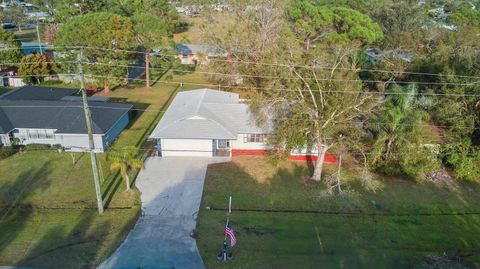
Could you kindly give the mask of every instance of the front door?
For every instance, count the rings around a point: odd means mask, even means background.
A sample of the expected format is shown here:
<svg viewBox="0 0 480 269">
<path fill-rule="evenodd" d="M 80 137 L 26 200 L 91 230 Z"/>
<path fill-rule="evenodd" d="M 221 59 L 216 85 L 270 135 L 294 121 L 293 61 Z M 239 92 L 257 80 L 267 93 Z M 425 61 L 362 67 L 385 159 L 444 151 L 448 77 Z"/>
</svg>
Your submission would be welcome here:
<svg viewBox="0 0 480 269">
<path fill-rule="evenodd" d="M 212 148 L 213 156 L 229 157 L 230 155 L 230 142 L 226 139 L 216 139 L 212 140 Z"/>
</svg>

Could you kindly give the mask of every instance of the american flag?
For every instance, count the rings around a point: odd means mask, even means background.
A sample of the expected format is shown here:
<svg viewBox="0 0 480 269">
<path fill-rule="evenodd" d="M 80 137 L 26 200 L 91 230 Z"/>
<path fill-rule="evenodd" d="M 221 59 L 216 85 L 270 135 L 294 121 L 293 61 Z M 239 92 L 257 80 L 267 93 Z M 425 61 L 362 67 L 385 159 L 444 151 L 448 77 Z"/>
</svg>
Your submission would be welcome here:
<svg viewBox="0 0 480 269">
<path fill-rule="evenodd" d="M 225 232 L 226 234 L 230 239 L 230 246 L 232 247 L 236 244 L 236 240 L 233 230 L 231 229 L 230 224 L 227 224 Z"/>
</svg>

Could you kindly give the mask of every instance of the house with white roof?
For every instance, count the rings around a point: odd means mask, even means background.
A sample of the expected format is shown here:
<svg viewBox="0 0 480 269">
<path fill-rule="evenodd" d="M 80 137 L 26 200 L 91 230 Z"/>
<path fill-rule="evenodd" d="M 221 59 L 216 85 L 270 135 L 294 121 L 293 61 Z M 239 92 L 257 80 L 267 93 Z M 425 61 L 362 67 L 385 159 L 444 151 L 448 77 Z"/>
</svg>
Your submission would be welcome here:
<svg viewBox="0 0 480 269">
<path fill-rule="evenodd" d="M 244 155 L 265 155 L 271 147 L 266 143 L 266 137 L 272 132 L 258 126 L 248 104 L 241 101 L 239 94 L 208 89 L 201 89 L 178 93 L 149 138 L 156 140 L 158 156 L 201 156 L 205 157 L 224 156 L 228 157 Z M 304 151 L 291 153 L 291 159 L 316 159 L 316 154 Z M 326 161 L 331 162 L 336 159 L 331 156 L 327 156 Z"/>
</svg>

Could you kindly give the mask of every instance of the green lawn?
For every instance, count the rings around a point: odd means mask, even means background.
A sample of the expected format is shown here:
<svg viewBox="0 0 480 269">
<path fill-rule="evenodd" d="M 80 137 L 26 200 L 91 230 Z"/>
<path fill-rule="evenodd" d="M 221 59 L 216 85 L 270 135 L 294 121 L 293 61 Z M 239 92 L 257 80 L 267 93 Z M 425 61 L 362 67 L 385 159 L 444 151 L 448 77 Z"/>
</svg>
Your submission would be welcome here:
<svg viewBox="0 0 480 269">
<path fill-rule="evenodd" d="M 197 227 L 199 250 L 208 268 L 429 268 L 430 262 L 445 253 L 448 258 L 461 261 L 456 263 L 445 262 L 445 267 L 434 268 L 465 268 L 460 265 L 478 268 L 480 264 L 480 189 L 479 185 L 463 183 L 456 186 L 439 186 L 431 184 L 416 184 L 409 181 L 394 179 L 382 180 L 382 189 L 375 193 L 366 192 L 356 185 L 354 171 L 345 171 L 350 186 L 349 195 L 333 197 L 324 193 L 322 185 L 306 185 L 302 180 L 308 173 L 308 167 L 302 163 L 282 162 L 276 168 L 263 158 L 243 157 L 234 159 L 232 163 L 211 165 L 208 170 Z M 226 207 L 228 195 L 233 195 L 233 211 L 231 222 L 237 236 L 238 244 L 233 250 L 236 256 L 233 262 L 223 263 L 216 261 L 216 254 L 221 250 L 226 214 L 222 209 Z M 466 212 L 478 214 L 461 215 Z"/>
<path fill-rule="evenodd" d="M 136 221 L 140 213 L 139 192 L 135 189 L 126 193 L 124 183 L 117 173 L 110 171 L 105 154 L 98 154 L 100 172 L 102 180 L 102 191 L 107 209 L 101 217 L 97 213 L 89 154 L 74 153 L 77 164 L 73 165 L 72 154 L 53 151 L 30 150 L 0 161 L 0 265 L 19 265 L 46 268 L 93 268 L 106 258 L 124 239 Z M 131 124 L 123 131 L 112 147 L 119 148 L 132 145 L 145 149 L 149 147 L 145 142 L 150 132 L 161 118 L 162 112 L 176 91 L 193 88 L 186 86 L 178 90 L 178 84 L 162 83 L 163 78 L 150 89 L 134 85 L 117 89 L 109 95 L 114 101 L 124 101 L 133 103 L 138 111 L 132 114 Z M 172 80 L 204 82 L 203 77 L 193 74 L 181 76 L 173 76 Z M 144 158 L 151 151 L 142 150 Z"/>
<path fill-rule="evenodd" d="M 0 87 L 0 95 L 4 94 L 5 93 L 10 89 L 8 88 Z"/>
</svg>

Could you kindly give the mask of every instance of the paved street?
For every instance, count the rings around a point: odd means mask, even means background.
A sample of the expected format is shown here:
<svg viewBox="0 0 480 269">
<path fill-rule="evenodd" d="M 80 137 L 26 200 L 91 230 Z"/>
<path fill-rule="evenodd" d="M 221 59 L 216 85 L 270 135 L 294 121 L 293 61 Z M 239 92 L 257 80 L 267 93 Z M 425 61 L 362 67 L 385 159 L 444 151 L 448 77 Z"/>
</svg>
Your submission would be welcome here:
<svg viewBox="0 0 480 269">
<path fill-rule="evenodd" d="M 205 268 L 198 252 L 195 240 L 189 236 L 196 225 L 196 215 L 199 209 L 207 165 L 213 162 L 225 161 L 225 159 L 177 157 L 154 157 L 148 159 L 145 164 L 145 169 L 141 171 L 137 179 L 136 185 L 141 192 L 142 208 L 142 214 L 134 228 L 119 248 L 105 261 L 99 267 L 100 269 L 119 268 L 165 268 L 186 269 Z"/>
</svg>

